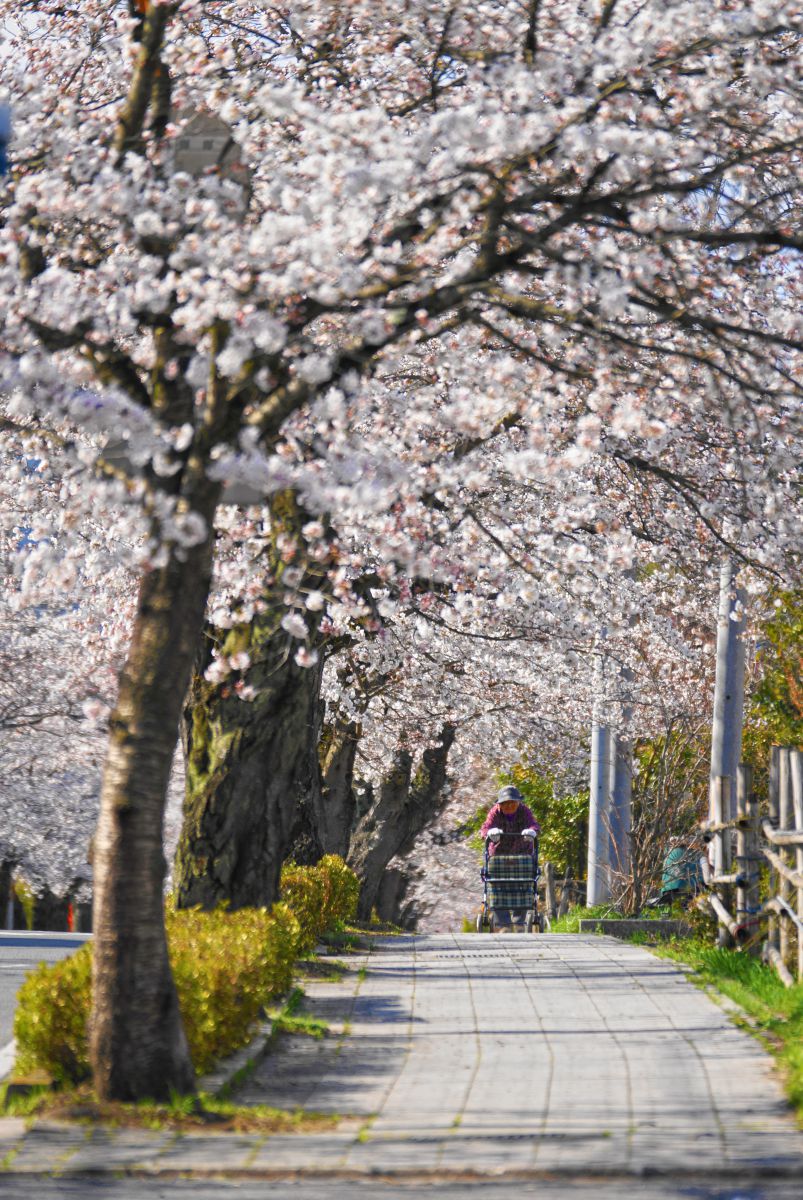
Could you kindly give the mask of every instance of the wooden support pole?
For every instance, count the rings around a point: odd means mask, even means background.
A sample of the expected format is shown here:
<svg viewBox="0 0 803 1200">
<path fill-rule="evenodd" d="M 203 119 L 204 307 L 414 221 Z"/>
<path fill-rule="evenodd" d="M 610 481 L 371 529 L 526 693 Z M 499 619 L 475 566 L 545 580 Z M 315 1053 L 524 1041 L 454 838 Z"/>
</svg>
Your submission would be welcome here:
<svg viewBox="0 0 803 1200">
<path fill-rule="evenodd" d="M 711 907 L 716 915 L 721 926 L 725 928 L 735 941 L 739 939 L 739 928 L 736 921 L 723 904 L 715 893 L 709 893 L 706 897 Z"/>
<path fill-rule="evenodd" d="M 779 897 L 775 897 L 767 901 L 764 907 L 767 912 L 773 912 L 786 915 L 794 925 L 803 931 L 803 920 L 797 914 L 794 909 Z"/>
<path fill-rule="evenodd" d="M 762 859 L 760 844 L 759 824 L 760 818 L 759 803 L 752 786 L 752 768 L 742 763 L 739 769 L 739 787 L 743 793 L 747 822 L 745 852 L 748 870 L 748 880 L 745 893 L 745 906 L 748 913 L 749 926 L 751 934 L 757 931 L 760 903 L 760 879 Z M 757 955 L 760 949 L 757 937 L 750 937 L 750 952 Z"/>
<path fill-rule="evenodd" d="M 803 836 L 803 753 L 799 750 L 792 750 L 790 754 L 790 770 L 793 811 L 796 830 Z M 797 939 L 797 982 L 803 982 L 803 934 L 799 923 L 796 931 Z M 803 922 L 803 886 L 798 885 L 797 890 L 796 907 L 798 919 Z M 798 875 L 803 876 L 803 841 L 796 848 L 796 867 Z"/>
<path fill-rule="evenodd" d="M 786 987 L 792 987 L 794 984 L 794 979 L 786 966 L 780 953 L 776 947 L 769 945 L 767 952 L 767 960 L 774 968 L 782 981 Z"/>
<path fill-rule="evenodd" d="M 780 747 L 772 746 L 770 753 L 768 799 L 768 823 L 773 830 L 779 827 L 779 796 L 778 791 L 779 783 Z M 768 924 L 767 949 L 767 961 L 772 961 L 773 952 L 778 953 L 780 944 L 779 917 L 772 915 Z M 769 897 L 773 897 L 778 891 L 777 872 L 772 868 L 769 873 L 768 890 Z"/>
<path fill-rule="evenodd" d="M 571 873 L 571 868 L 567 868 L 565 876 L 561 886 L 561 894 L 558 911 L 558 916 L 562 917 L 568 912 L 571 900 L 573 884 Z"/>
<path fill-rule="evenodd" d="M 736 842 L 736 921 L 744 935 L 749 931 L 751 916 L 748 905 L 748 889 L 751 872 L 753 865 L 748 858 L 748 847 L 749 835 L 747 827 L 749 779 L 748 769 L 741 763 L 737 770 L 736 787 L 736 813 L 737 819 Z"/>
<path fill-rule="evenodd" d="M 731 864 L 729 819 L 730 801 L 730 779 L 726 776 L 717 776 L 712 782 L 712 826 L 715 831 L 714 836 L 715 849 L 714 856 L 714 871 L 715 875 L 727 874 Z"/>
<path fill-rule="evenodd" d="M 781 858 L 780 854 L 766 847 L 763 852 L 764 856 L 773 867 L 776 877 L 780 880 L 777 894 L 788 906 L 790 897 L 783 890 L 785 884 L 791 894 L 791 889 L 803 887 L 803 873 L 799 872 Z"/>
<path fill-rule="evenodd" d="M 738 819 L 717 823 L 710 821 L 705 822 L 701 825 L 701 829 L 706 833 L 713 836 L 713 835 L 723 831 L 734 831 L 737 827 L 738 823 Z"/>
<path fill-rule="evenodd" d="M 713 817 L 715 824 L 721 827 L 714 835 L 715 849 L 714 879 L 728 876 L 731 868 L 731 830 L 724 826 L 732 819 L 731 804 L 731 779 L 725 775 L 719 775 L 713 781 Z M 724 930 L 733 938 L 737 937 L 735 921 L 730 917 L 728 921 L 720 919 L 720 929 L 718 941 L 720 945 L 729 945 L 729 940 Z M 727 914 L 731 904 L 730 888 L 726 885 L 720 885 L 722 889 L 722 911 Z"/>
<path fill-rule="evenodd" d="M 783 829 L 789 828 L 792 808 L 791 799 L 791 781 L 789 767 L 789 748 L 781 747 L 779 757 L 779 826 Z M 792 898 L 792 883 L 784 868 L 791 868 L 791 851 L 784 847 L 779 851 L 780 864 L 776 864 L 779 868 L 779 883 L 778 894 L 787 906 Z M 785 914 L 780 917 L 780 953 L 784 963 L 789 964 L 791 948 L 790 923 Z"/>
<path fill-rule="evenodd" d="M 803 831 L 799 831 L 795 829 L 784 830 L 780 829 L 774 829 L 768 820 L 764 820 L 761 824 L 761 830 L 764 836 L 769 843 L 775 846 L 790 846 L 795 847 L 803 844 Z"/>
<path fill-rule="evenodd" d="M 557 909 L 554 865 L 549 860 L 544 867 L 546 911 L 551 921 L 557 917 Z"/>
</svg>

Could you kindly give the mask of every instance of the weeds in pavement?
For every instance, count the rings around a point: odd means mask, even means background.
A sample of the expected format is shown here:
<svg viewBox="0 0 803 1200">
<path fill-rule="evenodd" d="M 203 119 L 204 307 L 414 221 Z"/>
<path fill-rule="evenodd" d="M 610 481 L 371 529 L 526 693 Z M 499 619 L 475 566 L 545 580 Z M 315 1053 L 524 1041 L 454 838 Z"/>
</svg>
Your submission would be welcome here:
<svg viewBox="0 0 803 1200">
<path fill-rule="evenodd" d="M 299 1034 L 321 1039 L 329 1032 L 329 1025 L 324 1021 L 299 1012 L 304 996 L 303 988 L 295 987 L 289 995 L 283 1008 L 278 1012 L 270 1014 L 274 1033 Z"/>
<path fill-rule="evenodd" d="M 297 972 L 301 977 L 319 982 L 341 982 L 352 969 L 346 964 L 336 959 L 332 960 L 323 960 L 315 958 L 305 958 L 297 964 Z"/>
<path fill-rule="evenodd" d="M 336 1114 L 325 1114 L 299 1109 L 287 1111 L 264 1105 L 243 1105 L 205 1093 L 186 1096 L 174 1095 L 168 1103 L 145 1101 L 134 1104 L 98 1101 L 87 1084 L 81 1087 L 62 1092 L 42 1091 L 24 1096 L 13 1096 L 2 1108 L 6 1114 L 20 1116 L 35 1116 L 88 1124 L 100 1123 L 113 1127 L 140 1127 L 156 1130 L 167 1129 L 181 1131 L 282 1133 L 320 1130 L 334 1127 L 341 1118 Z"/>
<path fill-rule="evenodd" d="M 622 917 L 622 913 L 610 905 L 599 905 L 589 907 L 577 906 L 570 909 L 568 913 L 552 921 L 550 929 L 551 933 L 579 933 L 579 920 L 594 919 L 617 919 Z"/>
</svg>

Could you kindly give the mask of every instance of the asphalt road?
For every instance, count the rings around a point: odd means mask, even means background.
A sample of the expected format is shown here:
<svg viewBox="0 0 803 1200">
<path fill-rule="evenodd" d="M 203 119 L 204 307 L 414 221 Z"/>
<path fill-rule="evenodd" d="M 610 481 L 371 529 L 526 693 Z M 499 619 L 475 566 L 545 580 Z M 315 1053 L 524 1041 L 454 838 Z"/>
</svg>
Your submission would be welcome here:
<svg viewBox="0 0 803 1200">
<path fill-rule="evenodd" d="M 54 962 L 73 952 L 76 947 L 86 941 L 89 934 L 36 933 L 2 931 L 0 935 L 0 1080 L 4 1077 L 10 1065 L 9 1055 L 3 1056 L 3 1052 L 13 1038 L 13 1022 L 17 993 L 28 972 L 41 962 Z"/>
</svg>

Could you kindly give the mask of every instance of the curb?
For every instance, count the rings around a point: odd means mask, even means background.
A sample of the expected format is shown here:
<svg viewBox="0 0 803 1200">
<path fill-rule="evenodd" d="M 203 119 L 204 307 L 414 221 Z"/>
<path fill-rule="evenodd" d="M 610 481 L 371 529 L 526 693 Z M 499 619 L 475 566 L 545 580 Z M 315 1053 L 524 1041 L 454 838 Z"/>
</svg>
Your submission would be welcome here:
<svg viewBox="0 0 803 1200">
<path fill-rule="evenodd" d="M 267 1055 L 274 1033 L 274 1021 L 268 1020 L 259 1024 L 251 1040 L 244 1046 L 217 1064 L 216 1069 L 208 1074 L 197 1079 L 197 1091 L 209 1093 L 217 1097 L 222 1096 L 237 1081 L 239 1076 L 251 1071 Z"/>
</svg>

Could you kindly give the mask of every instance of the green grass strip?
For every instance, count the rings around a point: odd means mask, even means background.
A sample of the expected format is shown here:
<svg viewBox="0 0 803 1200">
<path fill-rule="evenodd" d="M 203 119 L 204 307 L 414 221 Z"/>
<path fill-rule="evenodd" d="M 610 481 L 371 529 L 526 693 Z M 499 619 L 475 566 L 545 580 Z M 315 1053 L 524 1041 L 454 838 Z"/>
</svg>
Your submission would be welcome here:
<svg viewBox="0 0 803 1200">
<path fill-rule="evenodd" d="M 740 1006 L 751 1019 L 751 1025 L 782 1068 L 787 1094 L 796 1111 L 799 1121 L 803 1126 L 803 983 L 786 989 L 772 968 L 745 953 L 714 947 L 702 941 L 687 939 L 671 941 L 650 949 L 655 953 L 686 964 L 694 968 L 693 982 L 714 988 Z"/>
</svg>

